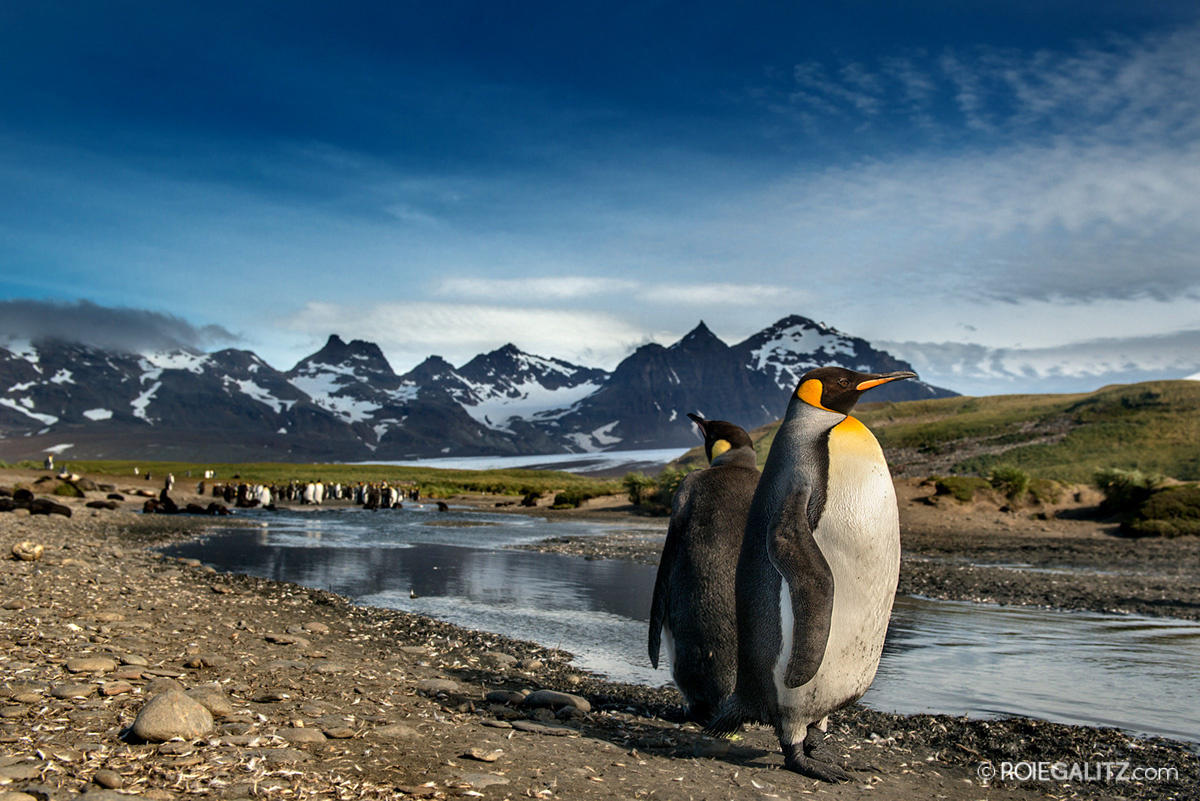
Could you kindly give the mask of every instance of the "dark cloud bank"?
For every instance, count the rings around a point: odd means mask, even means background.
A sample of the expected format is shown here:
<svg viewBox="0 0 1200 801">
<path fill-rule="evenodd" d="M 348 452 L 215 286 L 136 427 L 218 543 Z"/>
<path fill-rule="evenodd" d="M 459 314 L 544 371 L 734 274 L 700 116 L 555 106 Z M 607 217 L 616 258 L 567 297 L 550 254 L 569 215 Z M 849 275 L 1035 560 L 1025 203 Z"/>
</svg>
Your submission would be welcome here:
<svg viewBox="0 0 1200 801">
<path fill-rule="evenodd" d="M 86 344 L 108 350 L 131 352 L 178 349 L 202 351 L 217 345 L 235 342 L 240 338 L 220 326 L 212 325 L 197 327 L 174 315 L 141 309 L 101 307 L 84 299 L 73 303 L 35 300 L 0 300 L 0 335 L 35 341 L 52 339 Z"/>
</svg>

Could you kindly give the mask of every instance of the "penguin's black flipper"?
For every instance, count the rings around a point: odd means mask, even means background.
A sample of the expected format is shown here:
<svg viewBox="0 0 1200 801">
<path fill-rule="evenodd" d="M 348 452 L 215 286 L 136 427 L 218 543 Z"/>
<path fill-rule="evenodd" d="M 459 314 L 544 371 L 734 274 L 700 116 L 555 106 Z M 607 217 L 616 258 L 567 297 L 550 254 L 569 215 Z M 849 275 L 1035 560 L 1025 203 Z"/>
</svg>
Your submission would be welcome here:
<svg viewBox="0 0 1200 801">
<path fill-rule="evenodd" d="M 666 617 L 666 612 L 668 589 L 668 583 L 673 557 L 673 539 L 669 530 L 660 560 L 652 599 L 648 641 L 648 651 L 651 663 L 654 668 L 658 668 L 661 643 L 661 630 Z"/>
<path fill-rule="evenodd" d="M 681 512 L 687 501 L 688 483 L 685 479 L 678 489 L 673 503 L 674 507 L 659 564 L 652 599 L 648 643 L 648 649 L 650 660 L 654 668 L 658 669 L 661 641 L 661 631 L 667 617 L 667 603 L 670 591 L 669 582 L 675 556 L 687 526 L 687 522 Z"/>
<path fill-rule="evenodd" d="M 822 662 L 831 626 L 834 591 L 832 572 L 814 537 L 808 514 L 810 491 L 806 490 L 788 497 L 778 521 L 768 535 L 768 552 L 770 559 L 785 581 L 790 595 L 793 615 L 792 652 L 783 681 L 788 688 L 796 688 L 812 680 Z"/>
</svg>

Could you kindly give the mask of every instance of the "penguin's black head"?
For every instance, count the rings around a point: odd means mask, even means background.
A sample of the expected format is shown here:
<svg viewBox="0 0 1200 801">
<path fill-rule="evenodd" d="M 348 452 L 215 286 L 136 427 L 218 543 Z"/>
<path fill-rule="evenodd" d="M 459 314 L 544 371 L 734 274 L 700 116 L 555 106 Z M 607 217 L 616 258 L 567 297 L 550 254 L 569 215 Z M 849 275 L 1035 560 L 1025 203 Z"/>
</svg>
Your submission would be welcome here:
<svg viewBox="0 0 1200 801">
<path fill-rule="evenodd" d="M 811 370 L 802 377 L 795 394 L 801 400 L 816 407 L 848 415 L 863 392 L 891 381 L 917 377 L 913 371 L 899 371 L 877 374 L 862 373 L 839 367 L 824 367 Z"/>
<path fill-rule="evenodd" d="M 704 435 L 706 456 L 710 463 L 716 458 L 727 451 L 741 447 L 752 447 L 753 443 L 749 436 L 741 427 L 725 421 L 717 420 L 707 420 L 699 415 L 690 413 L 687 416 L 694 421 Z"/>
</svg>

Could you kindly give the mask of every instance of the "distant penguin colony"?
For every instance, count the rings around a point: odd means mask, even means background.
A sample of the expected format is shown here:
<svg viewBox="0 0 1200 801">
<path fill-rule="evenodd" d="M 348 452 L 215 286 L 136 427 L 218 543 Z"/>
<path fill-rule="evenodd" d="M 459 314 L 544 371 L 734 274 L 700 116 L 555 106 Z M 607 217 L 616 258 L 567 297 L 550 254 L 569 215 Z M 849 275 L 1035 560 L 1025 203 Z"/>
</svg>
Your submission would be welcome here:
<svg viewBox="0 0 1200 801">
<path fill-rule="evenodd" d="M 704 726 L 735 688 L 737 672 L 737 642 L 734 582 L 735 572 L 751 502 L 759 477 L 753 444 L 747 432 L 734 424 L 689 414 L 701 431 L 709 467 L 686 475 L 675 494 L 669 527 L 658 568 L 651 609 L 648 645 L 650 660 L 657 669 L 661 649 L 665 646 L 673 677 L 686 702 L 688 718 Z"/>
<path fill-rule="evenodd" d="M 892 481 L 879 444 L 869 430 L 849 413 L 863 392 L 886 383 L 916 376 L 908 371 L 868 375 L 834 366 L 810 371 L 802 377 L 772 445 L 751 506 L 736 575 L 738 670 L 736 688 L 706 730 L 715 734 L 729 733 L 748 720 L 773 725 L 789 770 L 825 781 L 845 781 L 850 775 L 814 753 L 826 728 L 829 714 L 861 697 L 873 680 L 882 651 L 898 577 L 900 550 L 898 513 Z"/>
</svg>

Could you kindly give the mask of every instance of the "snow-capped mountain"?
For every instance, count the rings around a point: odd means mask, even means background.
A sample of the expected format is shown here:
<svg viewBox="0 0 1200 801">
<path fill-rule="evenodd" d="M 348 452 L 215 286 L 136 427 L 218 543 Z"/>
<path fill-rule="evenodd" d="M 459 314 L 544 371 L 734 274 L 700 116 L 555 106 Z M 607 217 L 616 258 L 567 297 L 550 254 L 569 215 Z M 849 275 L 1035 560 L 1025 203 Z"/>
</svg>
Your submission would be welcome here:
<svg viewBox="0 0 1200 801">
<path fill-rule="evenodd" d="M 607 383 L 560 418 L 564 438 L 581 450 L 597 450 L 669 447 L 696 442 L 687 412 L 699 412 L 705 417 L 728 420 L 749 429 L 778 419 L 785 412 L 790 395 L 804 372 L 816 366 L 837 365 L 866 372 L 912 369 L 906 364 L 858 339 L 802 317 L 790 316 L 732 347 L 713 334 L 703 322 L 669 348 L 654 344 L 641 347 L 618 366 Z M 872 394 L 871 400 L 908 400 L 950 396 L 952 392 L 912 380 L 887 385 Z"/>
<path fill-rule="evenodd" d="M 500 431 L 511 431 L 518 422 L 537 422 L 552 419 L 602 386 L 608 374 L 600 369 L 580 367 L 558 359 L 541 357 L 524 353 L 511 343 L 489 353 L 479 355 L 445 378 L 447 391 L 477 422 Z"/>
<path fill-rule="evenodd" d="M 874 347 L 863 339 L 850 336 L 828 326 L 797 315 L 792 314 L 734 346 L 746 369 L 768 376 L 779 390 L 790 393 L 808 370 L 823 366 L 839 366 L 863 372 L 885 372 L 912 369 L 910 364 Z M 884 385 L 870 394 L 870 401 L 909 400 L 946 396 L 945 392 L 916 379 Z"/>
<path fill-rule="evenodd" d="M 13 341 L 0 348 L 0 458 L 30 458 L 52 448 L 68 457 L 224 460 L 390 460 L 435 456 L 572 452 L 693 445 L 696 437 L 686 414 L 693 411 L 751 428 L 781 417 L 800 374 L 817 365 L 836 364 L 871 372 L 906 369 L 908 365 L 863 341 L 799 316 L 788 317 L 732 347 L 718 338 L 702 323 L 672 346 L 641 346 L 611 373 L 525 352 L 510 343 L 457 367 L 434 355 L 401 376 L 396 374 L 377 344 L 331 336 L 324 346 L 284 374 L 249 351 L 229 349 L 206 354 L 183 350 L 137 354 L 109 352 L 78 343 Z M 927 398 L 953 394 L 915 380 L 882 387 L 871 400 Z"/>
<path fill-rule="evenodd" d="M 281 458 L 330 458 L 357 446 L 344 427 L 316 406 L 282 374 L 248 351 L 229 349 L 206 354 L 182 350 L 136 354 L 107 352 L 78 343 L 46 341 L 35 343 L 13 343 L 0 351 L 0 431 L 11 451 L 13 436 L 31 437 L 36 445 L 44 438 L 68 439 L 76 456 L 216 459 L 225 454 L 259 458 L 267 454 Z"/>
</svg>

